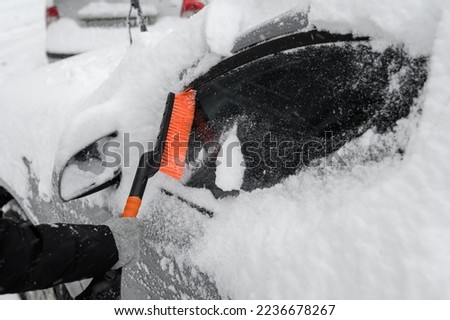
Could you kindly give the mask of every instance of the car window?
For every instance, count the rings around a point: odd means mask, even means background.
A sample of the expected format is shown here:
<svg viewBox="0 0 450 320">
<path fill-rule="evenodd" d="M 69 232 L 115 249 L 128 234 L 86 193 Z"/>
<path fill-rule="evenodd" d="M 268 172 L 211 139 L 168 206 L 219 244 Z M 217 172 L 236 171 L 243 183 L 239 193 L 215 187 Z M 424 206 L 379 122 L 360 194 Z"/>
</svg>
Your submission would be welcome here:
<svg viewBox="0 0 450 320">
<path fill-rule="evenodd" d="M 259 59 L 220 76 L 197 90 L 197 114 L 189 150 L 189 160 L 197 158 L 199 141 L 204 144 L 214 140 L 220 145 L 221 135 L 236 126 L 246 167 L 242 189 L 250 190 L 272 186 L 305 166 L 312 165 L 313 161 L 337 150 L 346 142 L 353 139 L 372 127 L 381 132 L 391 129 L 399 119 L 408 115 L 414 99 L 423 85 L 426 77 L 426 58 L 411 59 L 401 48 L 390 48 L 382 52 L 373 51 L 368 43 L 339 43 L 310 46 L 282 52 Z M 187 185 L 214 188 L 214 154 L 210 154 L 209 164 L 196 170 Z"/>
</svg>

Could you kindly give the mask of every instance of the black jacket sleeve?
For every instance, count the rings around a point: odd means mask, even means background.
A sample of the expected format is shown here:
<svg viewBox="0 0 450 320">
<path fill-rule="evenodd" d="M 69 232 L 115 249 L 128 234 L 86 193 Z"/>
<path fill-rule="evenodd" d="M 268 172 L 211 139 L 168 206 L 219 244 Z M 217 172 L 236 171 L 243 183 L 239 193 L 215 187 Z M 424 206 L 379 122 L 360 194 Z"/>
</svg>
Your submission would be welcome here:
<svg viewBox="0 0 450 320">
<path fill-rule="evenodd" d="M 112 233 L 107 226 L 61 224 L 33 226 L 29 223 L 15 223 L 6 219 L 0 219 L 0 293 L 14 293 L 47 288 L 58 284 L 102 275 L 112 267 L 118 260 L 118 253 Z"/>
</svg>

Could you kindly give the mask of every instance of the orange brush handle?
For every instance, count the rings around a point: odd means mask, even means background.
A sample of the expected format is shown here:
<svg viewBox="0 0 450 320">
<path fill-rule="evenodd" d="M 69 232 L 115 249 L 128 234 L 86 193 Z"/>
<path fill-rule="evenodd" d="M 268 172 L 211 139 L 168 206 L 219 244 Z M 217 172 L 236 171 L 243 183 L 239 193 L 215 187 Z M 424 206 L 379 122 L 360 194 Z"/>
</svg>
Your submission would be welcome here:
<svg viewBox="0 0 450 320">
<path fill-rule="evenodd" d="M 137 217 L 142 200 L 138 197 L 134 196 L 129 196 L 127 200 L 126 205 L 123 212 L 121 216 L 123 218 L 135 218 Z"/>
</svg>

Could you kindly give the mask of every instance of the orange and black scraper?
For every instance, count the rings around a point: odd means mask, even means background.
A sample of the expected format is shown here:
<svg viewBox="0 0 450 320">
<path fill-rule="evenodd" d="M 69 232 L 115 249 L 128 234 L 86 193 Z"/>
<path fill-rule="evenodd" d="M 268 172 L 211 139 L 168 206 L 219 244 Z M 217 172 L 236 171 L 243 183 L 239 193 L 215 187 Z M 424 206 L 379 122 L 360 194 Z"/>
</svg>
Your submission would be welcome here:
<svg viewBox="0 0 450 320">
<path fill-rule="evenodd" d="M 169 94 L 164 112 L 159 134 L 157 138 L 156 145 L 153 150 L 142 155 L 140 159 L 139 164 L 126 205 L 122 214 L 122 218 L 135 218 L 138 214 L 148 179 L 152 177 L 159 171 L 178 180 L 180 180 L 183 175 L 189 138 L 194 118 L 195 108 L 195 91 L 189 89 L 176 95 L 172 93 Z"/>
<path fill-rule="evenodd" d="M 177 95 L 170 93 L 168 97 L 160 129 L 155 148 L 153 150 L 142 155 L 125 208 L 122 214 L 122 218 L 135 218 L 138 214 L 142 199 L 148 179 L 160 171 L 178 180 L 182 177 L 183 173 L 188 142 L 194 118 L 195 104 L 195 91 L 191 90 L 187 90 Z M 120 296 L 120 288 L 122 268 L 110 270 L 105 275 L 94 277 L 90 284 L 76 299 L 118 299 Z M 106 292 L 105 296 L 101 293 Z"/>
</svg>

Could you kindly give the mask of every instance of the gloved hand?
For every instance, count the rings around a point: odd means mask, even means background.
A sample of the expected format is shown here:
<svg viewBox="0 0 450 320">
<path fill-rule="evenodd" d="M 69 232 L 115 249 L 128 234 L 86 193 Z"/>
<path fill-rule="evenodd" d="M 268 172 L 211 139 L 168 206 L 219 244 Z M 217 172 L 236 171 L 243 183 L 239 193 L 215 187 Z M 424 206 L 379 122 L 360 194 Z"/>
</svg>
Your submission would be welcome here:
<svg viewBox="0 0 450 320">
<path fill-rule="evenodd" d="M 139 257 L 140 246 L 143 230 L 142 222 L 135 218 L 112 218 L 105 223 L 110 229 L 113 235 L 119 255 L 119 260 L 111 269 L 117 269 L 136 261 Z"/>
</svg>

